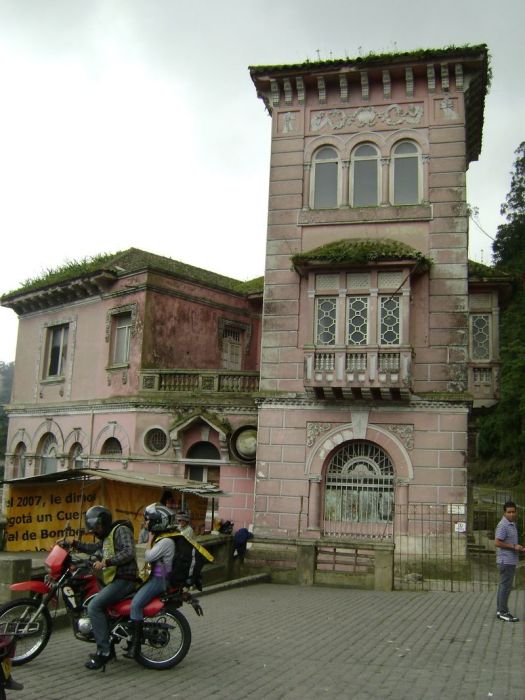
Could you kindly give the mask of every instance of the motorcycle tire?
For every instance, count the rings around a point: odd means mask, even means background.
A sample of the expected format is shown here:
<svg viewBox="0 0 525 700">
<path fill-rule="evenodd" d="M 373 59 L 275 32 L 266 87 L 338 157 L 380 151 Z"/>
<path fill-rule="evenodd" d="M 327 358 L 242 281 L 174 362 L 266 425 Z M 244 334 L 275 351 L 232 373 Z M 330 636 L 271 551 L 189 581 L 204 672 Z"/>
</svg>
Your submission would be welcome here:
<svg viewBox="0 0 525 700">
<path fill-rule="evenodd" d="M 43 608 L 39 616 L 35 622 L 39 625 L 37 631 L 24 635 L 23 632 L 19 635 L 15 635 L 17 639 L 15 653 L 11 660 L 13 666 L 19 666 L 28 663 L 40 654 L 46 646 L 49 640 L 52 629 L 52 618 L 47 608 Z M 0 622 L 15 622 L 22 623 L 30 618 L 39 607 L 39 602 L 34 599 L 29 598 L 25 599 L 18 599 L 0 606 Z"/>
<path fill-rule="evenodd" d="M 181 662 L 188 652 L 191 644 L 191 628 L 185 616 L 174 607 L 168 607 L 154 617 L 145 618 L 143 630 L 143 640 L 140 651 L 135 658 L 142 665 L 147 668 L 161 670 L 172 668 Z"/>
</svg>

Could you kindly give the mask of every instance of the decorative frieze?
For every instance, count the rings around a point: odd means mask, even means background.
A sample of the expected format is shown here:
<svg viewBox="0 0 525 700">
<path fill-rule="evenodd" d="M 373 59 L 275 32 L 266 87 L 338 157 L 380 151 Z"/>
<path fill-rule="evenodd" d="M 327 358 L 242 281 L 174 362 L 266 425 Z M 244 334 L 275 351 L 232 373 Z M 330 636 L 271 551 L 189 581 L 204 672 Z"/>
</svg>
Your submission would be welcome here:
<svg viewBox="0 0 525 700">
<path fill-rule="evenodd" d="M 414 447 L 414 424 L 384 424 L 382 427 L 397 437 L 407 450 L 412 450 Z"/>
<path fill-rule="evenodd" d="M 335 131 L 352 128 L 368 128 L 382 124 L 388 127 L 395 127 L 403 124 L 413 126 L 420 124 L 423 118 L 424 113 L 422 104 L 411 104 L 404 106 L 397 104 L 392 104 L 384 108 L 370 106 L 353 109 L 334 109 L 326 111 L 316 111 L 311 114 L 310 128 L 312 132 L 321 131 Z"/>
<path fill-rule="evenodd" d="M 279 88 L 277 80 L 273 79 L 270 79 L 271 101 L 273 106 L 278 106 L 280 99 Z"/>
<path fill-rule="evenodd" d="M 306 436 L 307 434 L 306 445 L 309 447 L 313 446 L 317 439 L 321 434 L 330 430 L 332 426 L 332 423 L 311 422 L 307 422 L 306 429 Z"/>
</svg>

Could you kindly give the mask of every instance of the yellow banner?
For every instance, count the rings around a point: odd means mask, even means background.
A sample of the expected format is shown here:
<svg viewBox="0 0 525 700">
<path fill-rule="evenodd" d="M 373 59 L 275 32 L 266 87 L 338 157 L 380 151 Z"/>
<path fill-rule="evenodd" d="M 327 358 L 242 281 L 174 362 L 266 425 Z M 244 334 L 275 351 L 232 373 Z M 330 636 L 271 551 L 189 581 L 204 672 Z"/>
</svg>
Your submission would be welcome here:
<svg viewBox="0 0 525 700">
<path fill-rule="evenodd" d="M 92 505 L 103 505 L 111 511 L 114 520 L 128 520 L 133 524 L 135 537 L 137 541 L 142 521 L 142 515 L 146 506 L 161 499 L 162 491 L 157 487 L 131 485 L 105 479 L 95 480 L 76 480 L 70 479 L 53 484 L 25 485 L 10 485 L 6 500 L 7 527 L 6 532 L 6 552 L 49 551 L 56 541 L 66 536 L 78 539 L 82 536 L 89 541 L 94 541 L 84 531 L 84 514 Z M 186 508 L 192 513 L 192 523 L 197 534 L 203 530 L 207 500 L 191 495 L 186 497 Z M 67 530 L 69 524 L 71 531 Z"/>
<path fill-rule="evenodd" d="M 84 514 L 92 505 L 103 505 L 111 510 L 114 520 L 126 519 L 131 521 L 134 527 L 135 536 L 138 538 L 144 507 L 160 497 L 159 488 L 129 486 L 125 484 L 103 480 L 85 482 L 73 480 L 53 484 L 18 486 L 10 485 L 6 503 L 7 528 L 6 533 L 6 551 L 14 552 L 23 551 L 49 551 L 57 540 L 66 536 L 78 538 L 82 535 L 92 541 L 91 536 L 84 535 Z M 69 524 L 71 531 L 66 530 Z"/>
</svg>

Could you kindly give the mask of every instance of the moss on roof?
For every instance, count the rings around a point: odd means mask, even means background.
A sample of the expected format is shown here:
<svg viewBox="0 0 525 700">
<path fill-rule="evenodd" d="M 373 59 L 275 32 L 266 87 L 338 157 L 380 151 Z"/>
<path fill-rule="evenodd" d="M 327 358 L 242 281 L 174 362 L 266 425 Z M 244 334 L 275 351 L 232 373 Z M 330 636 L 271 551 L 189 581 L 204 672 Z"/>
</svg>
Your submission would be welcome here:
<svg viewBox="0 0 525 700">
<path fill-rule="evenodd" d="M 302 63 L 292 64 L 250 66 L 249 69 L 252 76 L 258 75 L 269 72 L 287 72 L 306 69 L 310 70 L 330 68 L 337 68 L 350 65 L 354 65 L 359 68 L 371 67 L 384 64 L 401 63 L 408 61 L 421 61 L 438 60 L 469 57 L 477 57 L 480 53 L 486 55 L 487 59 L 488 82 L 490 83 L 489 52 L 486 44 L 471 45 L 467 44 L 458 46 L 452 45 L 440 49 L 432 48 L 422 48 L 404 52 L 385 52 L 375 53 L 371 51 L 366 55 L 353 58 L 348 57 L 336 59 L 312 61 L 308 59 Z"/>
<path fill-rule="evenodd" d="M 431 265 L 431 260 L 427 258 L 420 252 L 408 245 L 395 240 L 381 239 L 376 240 L 364 239 L 349 240 L 345 239 L 324 245 L 307 252 L 297 254 L 292 257 L 293 264 L 297 267 L 307 263 L 328 263 L 335 264 L 340 263 L 361 265 L 380 261 L 415 260 L 420 271 L 429 269 Z"/>
<path fill-rule="evenodd" d="M 264 278 L 261 277 L 244 282 L 180 262 L 167 257 L 157 255 L 135 248 L 130 248 L 124 251 L 103 254 L 78 260 L 68 260 L 62 265 L 56 268 L 43 270 L 40 276 L 26 280 L 19 288 L 2 296 L 1 299 L 16 296 L 80 278 L 84 278 L 96 273 L 107 272 L 112 273 L 117 277 L 136 272 L 147 270 L 157 271 L 181 277 L 194 282 L 227 290 L 242 295 L 258 293 L 263 291 Z"/>
<path fill-rule="evenodd" d="M 481 279 L 490 279 L 507 280 L 510 282 L 512 279 L 512 275 L 495 267 L 488 266 L 484 264 L 470 260 L 468 262 L 468 276 L 470 280 Z"/>
</svg>

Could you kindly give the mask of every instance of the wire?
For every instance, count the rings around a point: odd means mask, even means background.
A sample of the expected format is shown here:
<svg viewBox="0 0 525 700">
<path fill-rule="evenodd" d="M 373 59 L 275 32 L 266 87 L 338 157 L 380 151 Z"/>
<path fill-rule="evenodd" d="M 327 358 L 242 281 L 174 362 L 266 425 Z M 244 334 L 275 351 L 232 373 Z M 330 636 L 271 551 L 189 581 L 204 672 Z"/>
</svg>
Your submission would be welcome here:
<svg viewBox="0 0 525 700">
<path fill-rule="evenodd" d="M 469 217 L 479 230 L 491 240 L 494 242 L 495 238 L 486 232 L 471 214 L 470 213 Z"/>
</svg>

